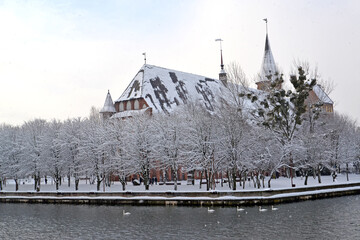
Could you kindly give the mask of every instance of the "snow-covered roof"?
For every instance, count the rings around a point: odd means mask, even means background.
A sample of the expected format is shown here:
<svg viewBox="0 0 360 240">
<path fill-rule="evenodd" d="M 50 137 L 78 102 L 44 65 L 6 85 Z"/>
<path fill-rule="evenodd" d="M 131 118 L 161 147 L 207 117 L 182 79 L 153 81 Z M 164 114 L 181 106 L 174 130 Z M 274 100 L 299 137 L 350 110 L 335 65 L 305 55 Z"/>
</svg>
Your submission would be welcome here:
<svg viewBox="0 0 360 240">
<path fill-rule="evenodd" d="M 266 34 L 265 48 L 263 60 L 261 68 L 261 80 L 265 81 L 268 80 L 268 76 L 272 76 L 278 72 L 270 46 L 269 40 L 268 38 L 268 34 Z"/>
<path fill-rule="evenodd" d="M 324 103 L 331 104 L 333 104 L 333 102 L 330 98 L 319 85 L 315 85 L 313 88 L 313 90 L 316 95 L 319 99 L 321 101 Z"/>
<path fill-rule="evenodd" d="M 115 113 L 116 111 L 114 106 L 113 101 L 111 97 L 110 92 L 108 91 L 105 102 L 103 107 L 100 111 L 100 113 L 108 112 Z"/>
<path fill-rule="evenodd" d="M 222 102 L 224 98 L 228 100 L 226 96 L 230 92 L 219 80 L 184 72 L 164 68 L 146 64 L 144 64 L 124 92 L 116 102 L 126 101 L 131 99 L 144 98 L 148 104 L 153 110 L 153 112 L 171 112 L 176 106 L 190 102 L 195 102 L 203 104 L 209 111 L 214 111 Z"/>
</svg>

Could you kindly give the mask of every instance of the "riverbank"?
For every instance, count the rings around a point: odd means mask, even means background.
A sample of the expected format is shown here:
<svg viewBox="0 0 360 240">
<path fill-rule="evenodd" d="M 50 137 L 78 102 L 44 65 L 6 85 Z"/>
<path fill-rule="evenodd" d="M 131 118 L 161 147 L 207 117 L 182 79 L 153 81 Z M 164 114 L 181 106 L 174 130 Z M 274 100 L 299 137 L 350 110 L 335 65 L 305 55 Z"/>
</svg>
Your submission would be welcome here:
<svg viewBox="0 0 360 240">
<path fill-rule="evenodd" d="M 133 186 L 129 183 L 126 191 L 120 191 L 114 186 L 109 190 L 104 192 L 91 190 L 87 191 L 71 191 L 70 189 L 57 191 L 46 191 L 42 185 L 42 191 L 38 192 L 30 189 L 24 190 L 25 187 L 31 187 L 31 184 L 26 184 L 21 191 L 8 191 L 12 184 L 7 184 L 6 189 L 0 192 L 0 202 L 23 203 L 57 203 L 80 204 L 136 205 L 167 205 L 190 206 L 231 206 L 270 205 L 298 201 L 311 200 L 349 195 L 360 194 L 360 175 L 350 175 L 352 181 L 346 182 L 344 176 L 340 176 L 334 184 L 329 176 L 324 176 L 322 184 L 317 184 L 311 179 L 308 186 L 299 186 L 292 188 L 278 186 L 283 186 L 284 182 L 289 183 L 288 179 L 279 179 L 273 180 L 273 188 L 266 188 L 256 189 L 246 186 L 245 190 L 242 189 L 234 191 L 225 188 L 205 192 L 204 187 L 200 190 L 198 185 L 186 185 L 186 182 L 182 182 L 178 191 L 171 190 L 173 186 L 169 185 L 156 185 L 152 186 L 150 191 L 144 191 L 142 186 Z M 296 183 L 302 179 L 294 179 Z M 87 184 L 89 188 L 94 185 Z M 86 188 L 81 185 L 80 189 Z"/>
</svg>

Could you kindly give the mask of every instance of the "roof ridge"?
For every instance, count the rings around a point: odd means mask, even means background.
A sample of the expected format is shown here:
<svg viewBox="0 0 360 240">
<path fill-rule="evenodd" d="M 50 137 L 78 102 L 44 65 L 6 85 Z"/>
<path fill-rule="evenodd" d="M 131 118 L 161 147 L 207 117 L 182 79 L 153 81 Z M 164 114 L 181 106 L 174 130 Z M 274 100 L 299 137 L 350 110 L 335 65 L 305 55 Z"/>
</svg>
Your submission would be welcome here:
<svg viewBox="0 0 360 240">
<path fill-rule="evenodd" d="M 186 72 L 174 69 L 167 68 L 154 65 L 146 64 L 144 64 L 144 67 L 149 66 L 162 69 L 166 70 L 172 72 L 170 71 L 175 71 L 180 73 L 189 74 L 196 76 L 204 77 L 207 78 L 217 80 L 221 81 L 219 79 L 205 76 L 204 75 L 196 74 L 190 72 Z"/>
</svg>

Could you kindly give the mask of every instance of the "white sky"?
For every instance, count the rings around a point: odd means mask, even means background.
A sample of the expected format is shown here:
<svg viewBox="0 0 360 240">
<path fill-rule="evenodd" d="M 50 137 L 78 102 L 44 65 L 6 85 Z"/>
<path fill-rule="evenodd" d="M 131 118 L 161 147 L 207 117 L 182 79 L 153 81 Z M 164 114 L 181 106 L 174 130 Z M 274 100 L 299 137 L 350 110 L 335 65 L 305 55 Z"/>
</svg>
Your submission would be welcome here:
<svg viewBox="0 0 360 240">
<path fill-rule="evenodd" d="M 63 120 L 70 117 L 87 117 L 91 106 L 102 107 L 109 88 L 114 101 L 118 98 L 143 64 L 143 52 L 147 53 L 148 63 L 155 65 L 217 78 L 219 70 L 219 43 L 214 41 L 217 37 L 223 39 L 223 51 L 225 64 L 235 61 L 241 65 L 247 76 L 251 79 L 259 72 L 263 55 L 265 38 L 265 24 L 262 18 L 268 18 L 270 43 L 275 60 L 285 74 L 289 73 L 294 59 L 307 60 L 313 67 L 317 66 L 323 78 L 335 81 L 336 88 L 330 96 L 335 102 L 335 110 L 360 121 L 360 78 L 360 1 L 354 0 L 281 1 L 257 0 L 242 1 L 238 0 L 204 1 L 185 0 L 171 1 L 166 0 L 122 1 L 115 0 L 51 1 L 0 1 L 0 123 L 19 124 L 35 118 L 54 119 Z"/>
</svg>

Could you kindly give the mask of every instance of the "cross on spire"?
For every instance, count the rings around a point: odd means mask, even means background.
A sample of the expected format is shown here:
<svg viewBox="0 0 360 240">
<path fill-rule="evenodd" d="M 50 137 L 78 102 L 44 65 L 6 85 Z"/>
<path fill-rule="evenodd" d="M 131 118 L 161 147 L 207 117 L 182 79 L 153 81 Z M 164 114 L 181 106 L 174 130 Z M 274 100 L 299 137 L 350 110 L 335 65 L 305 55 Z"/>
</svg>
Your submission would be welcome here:
<svg viewBox="0 0 360 240">
<path fill-rule="evenodd" d="M 266 34 L 268 34 L 268 27 L 267 22 L 268 22 L 267 18 L 262 19 L 265 21 L 266 25 Z"/>
</svg>

